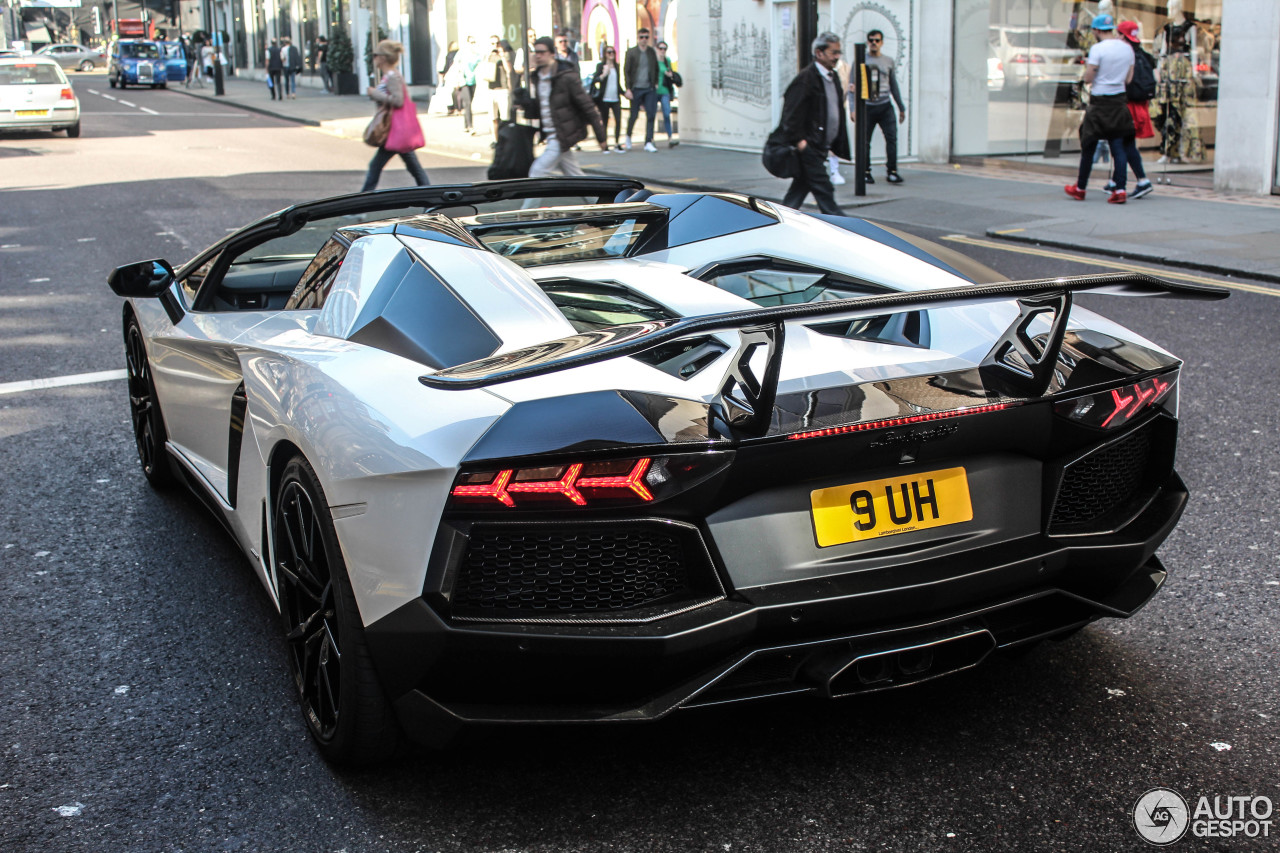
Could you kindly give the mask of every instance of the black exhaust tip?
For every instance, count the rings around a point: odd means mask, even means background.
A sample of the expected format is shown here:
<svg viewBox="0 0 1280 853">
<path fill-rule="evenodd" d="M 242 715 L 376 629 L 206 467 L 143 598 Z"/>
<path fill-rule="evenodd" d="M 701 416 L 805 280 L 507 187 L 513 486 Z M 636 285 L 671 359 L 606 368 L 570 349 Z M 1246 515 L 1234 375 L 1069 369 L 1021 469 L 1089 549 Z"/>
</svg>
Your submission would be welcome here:
<svg viewBox="0 0 1280 853">
<path fill-rule="evenodd" d="M 995 638 L 986 629 L 975 629 L 958 634 L 893 648 L 873 651 L 847 649 L 810 661 L 803 669 L 805 677 L 822 685 L 825 694 L 833 698 L 913 684 L 976 666 L 996 647 Z"/>
</svg>

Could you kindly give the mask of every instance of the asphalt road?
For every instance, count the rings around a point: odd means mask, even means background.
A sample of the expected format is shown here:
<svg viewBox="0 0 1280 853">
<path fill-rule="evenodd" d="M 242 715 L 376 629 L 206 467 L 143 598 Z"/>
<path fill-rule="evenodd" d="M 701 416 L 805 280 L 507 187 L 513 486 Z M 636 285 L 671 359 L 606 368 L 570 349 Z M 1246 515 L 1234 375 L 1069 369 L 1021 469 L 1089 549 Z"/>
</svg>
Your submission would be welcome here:
<svg viewBox="0 0 1280 853">
<path fill-rule="evenodd" d="M 104 274 L 115 264 L 155 256 L 178 262 L 240 224 L 291 202 L 358 188 L 369 149 L 354 142 L 164 91 L 113 92 L 100 74 L 74 76 L 85 113 L 80 140 L 36 134 L 0 137 L 0 583 L 0 850 L 8 851 L 688 851 L 1104 851 L 1145 849 L 1132 827 L 1133 804 L 1150 788 L 1167 785 L 1189 798 L 1265 795 L 1279 802 L 1276 610 L 1280 602 L 1280 464 L 1275 441 L 1280 425 L 1272 389 L 1280 292 L 1238 292 L 1222 304 L 1092 297 L 1086 302 L 1183 356 L 1181 473 L 1194 493 L 1190 509 L 1161 554 L 1172 574 L 1164 591 L 1132 620 L 1098 622 L 1073 639 L 922 686 L 838 703 L 778 702 L 683 714 L 647 727 L 506 729 L 475 732 L 443 754 L 412 750 L 386 769 L 338 774 L 317 758 L 296 706 L 277 617 L 244 558 L 191 497 L 150 491 L 137 468 L 121 380 L 30 390 L 4 384 L 123 368 L 119 303 L 105 287 Z M 1071 259 L 950 242 L 1013 278 L 1102 270 Z M 1269 840 L 1183 838 L 1173 849 L 1219 850 L 1275 849 Z M 463 161 L 424 158 L 435 183 L 479 179 L 481 170 Z M 941 239 L 965 230 L 913 229 Z M 408 181 L 393 163 L 383 183 Z"/>
</svg>

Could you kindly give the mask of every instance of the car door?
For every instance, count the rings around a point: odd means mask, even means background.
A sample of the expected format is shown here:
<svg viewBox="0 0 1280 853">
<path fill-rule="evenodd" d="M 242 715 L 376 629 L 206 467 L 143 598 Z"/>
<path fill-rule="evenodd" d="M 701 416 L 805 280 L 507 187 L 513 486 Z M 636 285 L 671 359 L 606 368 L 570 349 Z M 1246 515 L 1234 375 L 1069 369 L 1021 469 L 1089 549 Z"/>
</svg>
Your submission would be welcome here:
<svg viewBox="0 0 1280 853">
<path fill-rule="evenodd" d="M 152 337 L 149 358 L 170 441 L 183 459 L 229 507 L 233 504 L 235 488 L 230 473 L 237 467 L 244 413 L 243 376 L 237 339 L 279 310 L 272 306 L 246 310 L 224 302 L 212 302 L 206 310 L 195 310 L 199 293 L 210 273 L 219 271 L 220 254 L 179 281 L 182 305 L 181 316 L 167 328 Z"/>
</svg>

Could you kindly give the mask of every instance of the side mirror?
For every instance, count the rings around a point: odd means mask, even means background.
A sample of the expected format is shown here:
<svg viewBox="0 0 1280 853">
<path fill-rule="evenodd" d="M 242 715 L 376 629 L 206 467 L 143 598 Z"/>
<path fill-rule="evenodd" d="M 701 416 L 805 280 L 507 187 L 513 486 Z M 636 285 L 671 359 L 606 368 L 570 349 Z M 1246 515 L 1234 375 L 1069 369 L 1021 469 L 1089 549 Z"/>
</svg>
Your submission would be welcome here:
<svg viewBox="0 0 1280 853">
<path fill-rule="evenodd" d="M 168 262 L 162 259 L 156 259 L 119 266 L 108 275 L 108 284 L 116 295 L 123 297 L 155 298 L 159 296 L 171 286 L 175 279 L 174 270 Z"/>
</svg>

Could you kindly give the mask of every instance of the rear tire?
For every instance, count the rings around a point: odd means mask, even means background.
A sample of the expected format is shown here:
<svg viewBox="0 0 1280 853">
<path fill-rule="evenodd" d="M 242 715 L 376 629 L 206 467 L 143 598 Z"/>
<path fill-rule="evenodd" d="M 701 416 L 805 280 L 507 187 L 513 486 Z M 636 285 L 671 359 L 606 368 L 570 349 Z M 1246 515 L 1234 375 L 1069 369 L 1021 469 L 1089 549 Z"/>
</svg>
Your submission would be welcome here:
<svg viewBox="0 0 1280 853">
<path fill-rule="evenodd" d="M 71 126 L 66 128 L 66 133 L 69 138 L 78 138 L 81 133 L 81 125 L 79 121 Z"/>
<path fill-rule="evenodd" d="M 400 729 L 375 671 L 327 502 L 313 468 L 299 455 L 288 461 L 276 491 L 273 527 L 274 572 L 286 636 L 290 667 L 308 727 L 324 759 L 336 765 L 367 765 L 384 761 L 395 751 Z"/>
<path fill-rule="evenodd" d="M 145 477 L 154 489 L 163 490 L 174 484 L 176 479 L 171 468 L 165 444 L 167 435 L 146 352 L 144 339 L 136 317 L 130 316 L 127 322 L 125 332 L 126 364 L 130 410 L 138 456 Z"/>
<path fill-rule="evenodd" d="M 117 87 L 117 79 L 113 76 L 109 76 L 108 81 L 109 87 L 113 89 Z"/>
<path fill-rule="evenodd" d="M 78 69 L 82 72 L 90 72 L 94 70 L 94 65 L 91 61 L 87 60 L 82 62 Z"/>
</svg>

